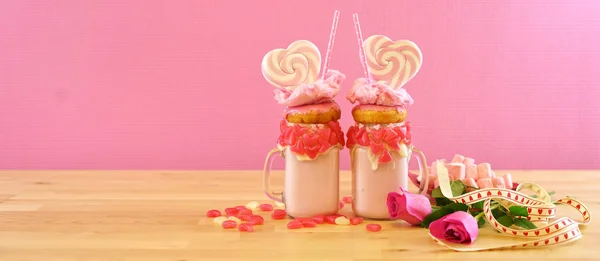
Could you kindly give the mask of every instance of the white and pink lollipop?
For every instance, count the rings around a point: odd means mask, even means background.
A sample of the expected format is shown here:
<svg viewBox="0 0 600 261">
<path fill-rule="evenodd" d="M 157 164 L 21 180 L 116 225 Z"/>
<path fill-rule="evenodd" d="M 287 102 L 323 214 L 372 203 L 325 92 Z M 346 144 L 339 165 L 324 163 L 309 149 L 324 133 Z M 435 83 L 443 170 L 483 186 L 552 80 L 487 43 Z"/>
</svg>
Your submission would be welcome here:
<svg viewBox="0 0 600 261">
<path fill-rule="evenodd" d="M 356 33 L 359 44 L 361 61 L 365 72 L 365 77 L 374 81 L 383 83 L 394 89 L 400 89 L 417 74 L 421 66 L 423 59 L 421 51 L 414 42 L 407 40 L 392 41 L 391 39 L 383 35 L 372 35 L 363 41 L 357 14 L 354 14 L 354 20 Z"/>
<path fill-rule="evenodd" d="M 327 72 L 332 51 L 339 15 L 339 11 L 335 11 L 327 52 L 324 61 L 322 68 L 321 65 L 321 55 L 317 46 L 308 40 L 300 40 L 293 42 L 285 49 L 275 49 L 267 53 L 264 57 L 261 65 L 262 73 L 266 80 L 275 87 L 289 91 L 305 83 L 313 83 L 319 79 L 319 73 L 322 80 Z"/>
</svg>

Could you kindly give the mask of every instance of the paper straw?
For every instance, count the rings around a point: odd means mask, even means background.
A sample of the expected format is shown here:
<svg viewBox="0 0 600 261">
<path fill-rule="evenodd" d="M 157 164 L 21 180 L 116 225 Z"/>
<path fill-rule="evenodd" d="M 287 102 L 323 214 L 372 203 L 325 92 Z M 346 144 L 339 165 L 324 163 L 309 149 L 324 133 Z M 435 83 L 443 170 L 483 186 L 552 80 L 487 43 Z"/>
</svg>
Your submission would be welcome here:
<svg viewBox="0 0 600 261">
<path fill-rule="evenodd" d="M 359 48 L 359 53 L 364 72 L 365 77 L 370 80 L 371 78 L 370 72 L 369 72 L 367 64 L 366 56 L 362 34 L 358 17 L 358 14 L 355 13 L 354 15 L 353 13 L 354 23 Z"/>
<path fill-rule="evenodd" d="M 323 67 L 322 71 L 322 75 L 321 78 L 324 79 L 325 75 L 327 72 L 333 48 L 335 36 L 337 28 L 339 17 L 339 13 L 340 13 L 337 9 L 334 13 L 334 17 L 332 26 L 330 34 L 329 40 Z"/>
</svg>

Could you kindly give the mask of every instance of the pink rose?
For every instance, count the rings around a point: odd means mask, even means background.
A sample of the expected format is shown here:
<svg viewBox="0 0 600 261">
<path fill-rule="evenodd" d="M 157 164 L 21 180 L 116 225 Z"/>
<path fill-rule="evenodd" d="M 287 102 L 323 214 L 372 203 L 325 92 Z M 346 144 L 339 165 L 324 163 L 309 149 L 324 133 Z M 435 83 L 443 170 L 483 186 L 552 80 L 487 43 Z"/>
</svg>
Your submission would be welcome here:
<svg viewBox="0 0 600 261">
<path fill-rule="evenodd" d="M 420 225 L 424 218 L 432 212 L 430 200 L 424 195 L 410 193 L 400 188 L 400 192 L 389 192 L 387 198 L 387 207 L 391 219 L 398 219 L 403 220 L 412 225 Z"/>
<path fill-rule="evenodd" d="M 462 211 L 457 211 L 441 218 L 431 223 L 429 227 L 431 234 L 438 239 L 456 243 L 463 243 L 470 244 L 474 242 L 478 235 L 478 229 L 477 220 L 473 216 L 466 212 Z"/>
</svg>

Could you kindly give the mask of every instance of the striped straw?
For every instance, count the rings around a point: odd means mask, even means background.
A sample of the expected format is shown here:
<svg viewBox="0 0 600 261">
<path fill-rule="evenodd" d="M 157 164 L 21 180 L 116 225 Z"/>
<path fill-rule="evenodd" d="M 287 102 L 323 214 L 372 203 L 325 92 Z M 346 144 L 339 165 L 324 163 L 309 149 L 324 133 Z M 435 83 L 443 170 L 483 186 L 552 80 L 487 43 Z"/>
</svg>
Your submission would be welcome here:
<svg viewBox="0 0 600 261">
<path fill-rule="evenodd" d="M 329 39 L 328 46 L 323 66 L 321 78 L 324 79 L 325 75 L 327 72 L 333 48 L 334 43 L 339 17 L 339 13 L 340 13 L 337 9 L 334 13 L 334 17 L 332 26 Z"/>
<path fill-rule="evenodd" d="M 370 80 L 371 78 L 370 72 L 369 72 L 367 64 L 366 55 L 364 47 L 363 37 L 362 34 L 359 21 L 358 14 L 355 13 L 354 15 L 353 13 L 354 23 L 359 48 L 359 53 L 364 72 L 365 77 Z"/>
</svg>

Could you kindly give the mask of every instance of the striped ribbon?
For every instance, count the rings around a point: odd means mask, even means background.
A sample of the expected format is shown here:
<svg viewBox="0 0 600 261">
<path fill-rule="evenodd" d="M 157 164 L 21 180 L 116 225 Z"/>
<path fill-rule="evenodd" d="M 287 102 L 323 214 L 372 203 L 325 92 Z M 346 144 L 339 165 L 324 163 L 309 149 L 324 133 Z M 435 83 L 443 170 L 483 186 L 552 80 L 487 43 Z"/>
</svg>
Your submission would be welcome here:
<svg viewBox="0 0 600 261">
<path fill-rule="evenodd" d="M 477 251 L 510 248 L 534 248 L 561 245 L 573 242 L 581 238 L 580 225 L 588 225 L 591 221 L 591 214 L 586 206 L 575 198 L 565 197 L 553 202 L 548 192 L 538 185 L 533 183 L 522 183 L 515 190 L 496 188 L 479 189 L 465 194 L 454 197 L 451 188 L 451 183 L 447 169 L 439 162 L 436 167 L 441 191 L 444 196 L 454 202 L 470 205 L 483 201 L 484 218 L 493 228 L 502 234 L 520 240 L 506 240 L 478 246 L 476 241 L 470 245 L 449 242 L 435 238 L 430 232 L 430 235 L 434 241 L 443 246 L 456 251 Z M 536 225 L 536 229 L 526 229 L 502 226 L 493 216 L 491 206 L 492 201 L 498 202 L 502 206 L 508 209 L 512 206 L 521 206 L 527 208 L 528 214 L 526 218 Z M 577 221 L 567 217 L 556 218 L 556 203 L 572 207 L 579 212 L 582 220 Z M 533 192 L 536 198 L 522 193 L 526 190 Z"/>
</svg>

